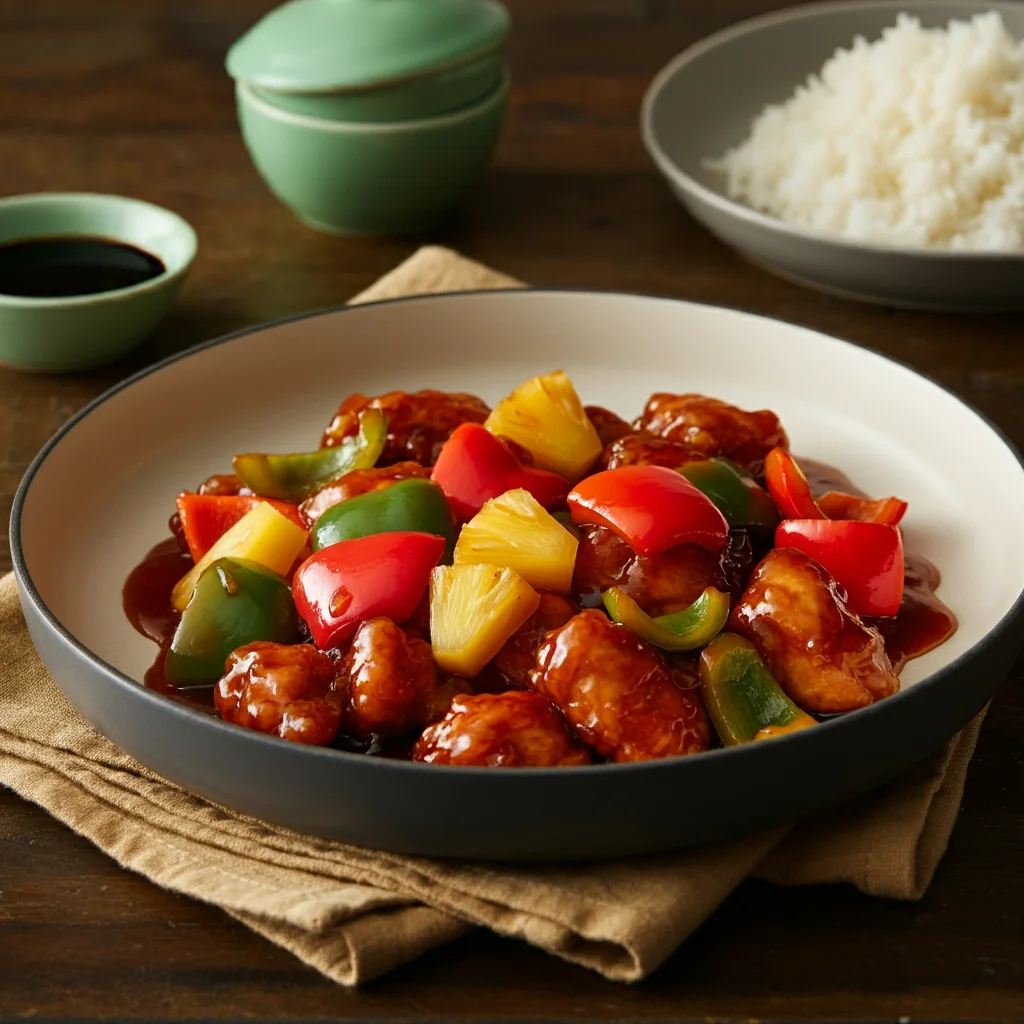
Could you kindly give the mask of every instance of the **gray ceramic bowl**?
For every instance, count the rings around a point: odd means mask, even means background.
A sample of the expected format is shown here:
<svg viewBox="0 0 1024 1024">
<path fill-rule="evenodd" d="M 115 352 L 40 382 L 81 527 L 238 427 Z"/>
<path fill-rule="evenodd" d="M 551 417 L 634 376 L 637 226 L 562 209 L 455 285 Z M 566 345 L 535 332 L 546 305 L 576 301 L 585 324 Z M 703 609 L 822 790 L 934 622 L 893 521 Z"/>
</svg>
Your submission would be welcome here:
<svg viewBox="0 0 1024 1024">
<path fill-rule="evenodd" d="M 876 354 L 808 330 L 746 314 L 669 300 L 619 294 L 518 291 L 430 297 L 355 307 L 260 327 L 192 350 L 121 383 L 71 420 L 32 463 L 16 495 L 10 530 L 13 558 L 31 636 L 55 680 L 98 730 L 162 775 L 213 801 L 298 830 L 389 850 L 428 855 L 518 860 L 609 857 L 689 846 L 804 817 L 889 779 L 936 748 L 986 704 L 1021 646 L 1024 578 L 1024 472 L 1016 454 L 984 420 L 943 388 Z M 430 386 L 478 393 L 492 403 L 529 375 L 563 365 L 585 399 L 634 416 L 652 390 L 701 391 L 750 407 L 777 409 L 798 451 L 837 464 L 873 494 L 900 493 L 911 505 L 904 523 L 907 547 L 935 561 L 944 575 L 940 594 L 960 617 L 960 629 L 948 643 L 907 666 L 901 693 L 874 706 L 786 737 L 667 761 L 552 769 L 485 769 L 416 764 L 288 743 L 232 725 L 172 702 L 138 683 L 157 649 L 131 629 L 121 610 L 121 587 L 131 568 L 166 532 L 177 491 L 227 467 L 233 454 L 245 450 L 300 451 L 314 443 L 344 394 Z M 225 392 L 259 399 L 225 404 Z M 75 494 L 75 515 L 68 517 L 66 495 Z"/>
<path fill-rule="evenodd" d="M 744 140 L 754 119 L 766 104 L 784 101 L 840 47 L 848 47 L 858 33 L 874 40 L 904 10 L 916 15 L 926 27 L 944 26 L 951 18 L 968 18 L 987 10 L 999 10 L 1011 34 L 1024 38 L 1024 6 L 1018 3 L 960 2 L 884 2 L 810 4 L 747 21 L 711 36 L 679 55 L 658 74 L 645 95 L 640 120 L 645 145 L 674 192 L 695 218 L 753 262 L 795 282 L 840 295 L 894 306 L 970 311 L 1024 308 L 1024 253 L 963 253 L 862 244 L 784 223 L 726 198 L 722 178 L 704 164 Z"/>
</svg>

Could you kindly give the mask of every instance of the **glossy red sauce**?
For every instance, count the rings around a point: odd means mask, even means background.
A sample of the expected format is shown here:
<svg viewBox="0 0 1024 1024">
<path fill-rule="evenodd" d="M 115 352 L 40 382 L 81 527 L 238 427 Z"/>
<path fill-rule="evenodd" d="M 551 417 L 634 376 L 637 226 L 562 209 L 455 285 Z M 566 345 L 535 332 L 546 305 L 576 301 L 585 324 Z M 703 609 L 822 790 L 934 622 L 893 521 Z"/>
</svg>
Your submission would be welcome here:
<svg viewBox="0 0 1024 1024">
<path fill-rule="evenodd" d="M 159 645 L 158 655 L 142 681 L 146 686 L 175 700 L 214 714 L 213 688 L 179 689 L 167 679 L 164 669 L 165 655 L 181 616 L 170 603 L 173 586 L 194 564 L 173 536 L 154 547 L 128 577 L 123 590 L 123 603 L 125 614 L 135 629 Z M 947 640 L 957 629 L 956 615 L 934 594 L 940 582 L 940 572 L 931 562 L 919 555 L 906 553 L 903 603 L 896 618 L 869 620 L 883 635 L 887 652 L 897 673 L 912 659 L 928 652 Z M 798 461 L 807 476 L 815 496 L 833 489 L 865 496 L 841 471 L 825 464 L 802 458 Z M 380 756 L 406 758 L 410 756 L 412 740 L 374 737 L 367 743 L 340 735 L 333 745 L 340 748 Z"/>
<path fill-rule="evenodd" d="M 904 592 L 900 610 L 895 618 L 870 620 L 883 636 L 886 651 L 898 675 L 907 662 L 932 650 L 948 640 L 957 629 L 957 619 L 951 610 L 936 596 L 935 591 L 940 582 L 940 573 L 933 563 L 919 555 L 909 553 L 905 555 Z"/>
<path fill-rule="evenodd" d="M 175 539 L 171 537 L 152 548 L 141 563 L 131 573 L 123 586 L 123 605 L 125 613 L 132 625 L 138 632 L 160 644 L 169 642 L 180 620 L 180 614 L 172 606 L 170 596 L 174 585 L 194 565 L 191 557 L 182 551 Z"/>
<path fill-rule="evenodd" d="M 154 547 L 130 574 L 123 588 L 123 605 L 126 616 L 136 630 L 159 645 L 157 657 L 144 676 L 143 681 L 146 686 L 173 699 L 214 714 L 213 687 L 180 689 L 167 679 L 164 666 L 167 652 L 181 616 L 171 603 L 171 592 L 175 584 L 194 565 L 191 557 L 182 551 L 176 538 L 171 537 Z"/>
</svg>

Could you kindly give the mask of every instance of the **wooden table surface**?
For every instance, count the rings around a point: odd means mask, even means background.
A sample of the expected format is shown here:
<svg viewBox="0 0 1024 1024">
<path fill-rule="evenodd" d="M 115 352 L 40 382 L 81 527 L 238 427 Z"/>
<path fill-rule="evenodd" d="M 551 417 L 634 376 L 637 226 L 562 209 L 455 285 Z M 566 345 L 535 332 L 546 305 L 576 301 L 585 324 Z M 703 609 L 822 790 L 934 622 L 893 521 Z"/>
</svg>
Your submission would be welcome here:
<svg viewBox="0 0 1024 1024">
<path fill-rule="evenodd" d="M 326 238 L 301 226 L 267 194 L 244 152 L 222 63 L 226 48 L 273 0 L 0 0 L 0 195 L 56 189 L 126 193 L 171 207 L 195 224 L 200 253 L 176 309 L 158 332 L 126 363 L 88 376 L 56 378 L 0 371 L 0 529 L 21 474 L 41 444 L 71 413 L 127 372 L 167 353 L 242 326 L 344 301 L 427 240 L 446 244 L 521 278 L 542 284 L 640 290 L 745 308 L 835 333 L 913 364 L 967 398 L 1024 447 L 1024 368 L 1020 319 L 899 314 L 806 292 L 749 267 L 688 219 L 653 170 L 638 139 L 637 114 L 642 92 L 655 71 L 680 48 L 733 21 L 782 5 L 772 0 L 511 0 L 513 93 L 508 123 L 492 173 L 457 221 L 423 239 L 375 241 Z M 846 886 L 794 891 L 747 883 L 652 979 L 632 987 L 617 985 L 519 944 L 479 931 L 357 992 L 333 985 L 215 909 L 172 895 L 119 868 L 39 810 L 0 788 L 0 1018 L 231 1018 L 490 1021 L 746 1019 L 1024 1019 L 1024 662 L 1018 662 L 985 724 L 952 845 L 929 894 L 917 905 L 866 898 Z"/>
</svg>

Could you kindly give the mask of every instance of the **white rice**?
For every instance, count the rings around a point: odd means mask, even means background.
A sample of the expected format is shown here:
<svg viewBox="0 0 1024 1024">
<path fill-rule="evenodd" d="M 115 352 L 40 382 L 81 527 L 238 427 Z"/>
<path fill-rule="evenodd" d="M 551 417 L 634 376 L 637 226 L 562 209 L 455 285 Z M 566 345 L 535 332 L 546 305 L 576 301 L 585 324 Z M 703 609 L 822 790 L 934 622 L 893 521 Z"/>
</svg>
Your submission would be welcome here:
<svg viewBox="0 0 1024 1024">
<path fill-rule="evenodd" d="M 729 197 L 791 223 L 863 241 L 964 250 L 1024 250 L 1024 44 L 1013 40 L 996 11 L 965 21 L 951 21 L 945 29 L 923 29 L 918 19 L 904 13 L 875 43 L 858 36 L 849 50 L 840 50 L 784 104 L 768 106 L 754 121 L 748 140 L 709 165 L 724 173 Z"/>
</svg>

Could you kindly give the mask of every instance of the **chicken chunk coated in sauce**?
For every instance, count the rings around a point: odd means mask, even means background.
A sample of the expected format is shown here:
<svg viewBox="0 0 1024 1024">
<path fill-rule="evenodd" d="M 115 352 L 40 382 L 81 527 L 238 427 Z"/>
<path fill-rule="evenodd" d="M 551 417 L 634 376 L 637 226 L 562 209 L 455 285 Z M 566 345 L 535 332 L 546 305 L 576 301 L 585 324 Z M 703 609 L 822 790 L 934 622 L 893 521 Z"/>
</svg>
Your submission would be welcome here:
<svg viewBox="0 0 1024 1024">
<path fill-rule="evenodd" d="M 734 530 L 722 552 L 712 552 L 698 544 L 682 544 L 653 556 L 641 556 L 609 529 L 599 526 L 583 526 L 581 532 L 573 581 L 573 591 L 586 603 L 597 605 L 601 592 L 610 587 L 619 587 L 653 617 L 686 609 L 709 586 L 738 595 L 742 591 L 753 558 L 750 541 L 746 533 Z"/>
<path fill-rule="evenodd" d="M 599 406 L 588 405 L 584 407 L 584 411 L 594 428 L 602 445 L 606 447 L 615 441 L 633 432 L 632 425 L 612 411 Z"/>
<path fill-rule="evenodd" d="M 698 690 L 692 687 L 692 674 L 670 666 L 661 655 L 638 639 L 629 629 L 613 623 L 600 611 L 590 610 L 577 614 L 566 625 L 548 635 L 538 651 L 536 667 L 530 674 L 530 687 L 550 699 L 564 715 L 578 736 L 600 754 L 619 762 L 651 760 L 694 753 L 707 749 L 711 740 L 711 727 Z"/>
<path fill-rule="evenodd" d="M 398 391 L 372 398 L 359 394 L 354 394 L 345 399 L 323 435 L 320 447 L 330 447 L 357 433 L 359 413 L 368 408 L 380 408 L 387 418 L 387 440 L 377 465 L 385 465 L 410 460 L 429 466 L 435 462 L 441 447 L 455 429 L 465 422 L 483 423 L 491 409 L 479 398 L 471 394 L 424 389 L 413 393 Z"/>
<path fill-rule="evenodd" d="M 433 659 L 430 644 L 418 637 L 410 635 L 390 619 L 379 617 L 363 622 L 355 634 L 343 664 L 343 671 L 348 683 L 348 702 L 345 712 L 345 731 L 359 738 L 366 738 L 372 734 L 399 735 L 418 732 L 444 715 L 456 691 L 454 685 L 443 679 Z"/>
<path fill-rule="evenodd" d="M 848 608 L 842 591 L 821 565 L 794 549 L 774 549 L 759 563 L 731 616 L 729 628 L 754 643 L 769 669 L 790 698 L 805 711 L 823 714 L 843 712 L 866 706 L 897 692 L 900 684 L 886 653 L 881 635 Z"/>
<path fill-rule="evenodd" d="M 671 440 L 641 432 L 634 432 L 619 438 L 606 446 L 601 458 L 602 464 L 607 470 L 629 465 L 652 465 L 675 469 L 685 465 L 689 462 L 705 460 L 707 455 L 683 441 Z"/>
<path fill-rule="evenodd" d="M 764 456 L 775 447 L 788 448 L 788 439 L 777 416 L 769 410 L 747 411 L 722 401 L 699 394 L 682 394 L 657 393 L 652 395 L 636 425 L 638 429 L 672 441 L 682 442 L 705 457 L 724 456 L 736 462 L 757 476 L 762 472 Z"/>
<path fill-rule="evenodd" d="M 437 764 L 491 767 L 533 766 L 538 767 L 581 765 L 591 763 L 591 753 L 573 736 L 561 714 L 548 699 L 536 692 L 516 690 L 498 694 L 458 695 L 443 720 L 427 727 L 413 749 L 413 760 Z"/>
<path fill-rule="evenodd" d="M 339 687 L 336 664 L 331 658 L 308 645 L 289 645 L 258 641 L 236 649 L 227 659 L 226 671 L 214 688 L 215 704 L 224 720 L 288 740 L 313 745 L 325 745 L 333 740 L 339 729 L 344 701 L 343 686 Z"/>
</svg>

